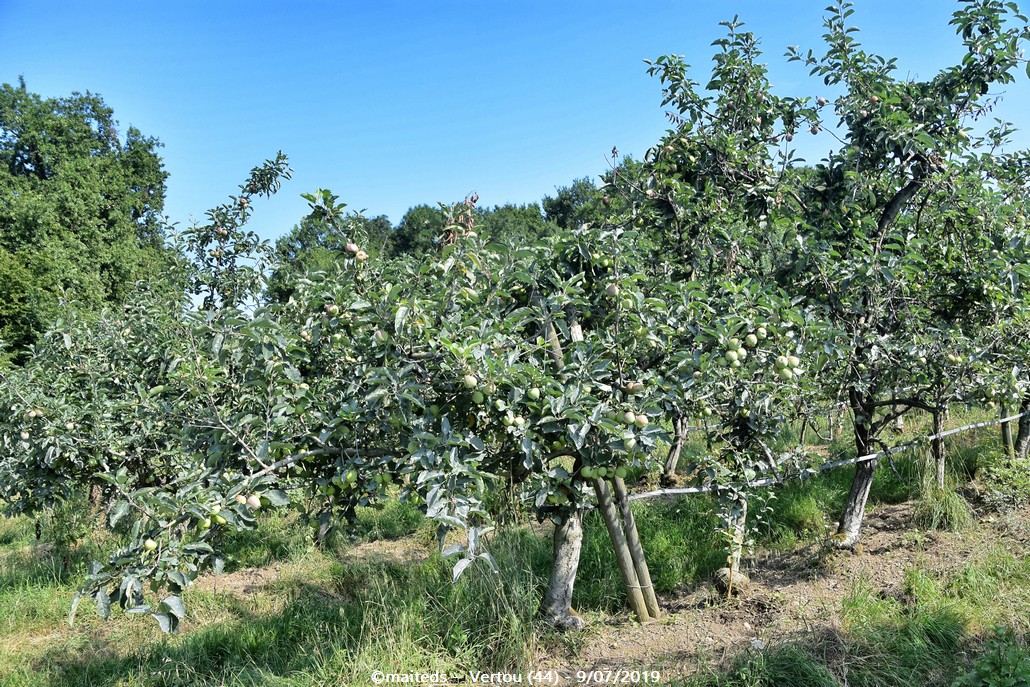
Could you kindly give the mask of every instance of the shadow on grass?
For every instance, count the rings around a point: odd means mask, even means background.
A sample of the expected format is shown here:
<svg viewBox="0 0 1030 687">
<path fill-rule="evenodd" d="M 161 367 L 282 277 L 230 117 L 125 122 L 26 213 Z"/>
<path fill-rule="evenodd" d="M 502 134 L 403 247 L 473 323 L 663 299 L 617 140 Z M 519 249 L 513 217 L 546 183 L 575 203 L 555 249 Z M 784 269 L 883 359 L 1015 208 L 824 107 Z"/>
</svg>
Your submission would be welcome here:
<svg viewBox="0 0 1030 687">
<path fill-rule="evenodd" d="M 922 611 L 916 610 L 904 617 L 865 625 L 848 631 L 829 629 L 797 639 L 774 643 L 760 650 L 750 650 L 722 666 L 712 666 L 709 671 L 678 683 L 684 687 L 738 687 L 757 685 L 773 685 L 787 687 L 839 687 L 846 685 L 857 687 L 913 687 L 917 685 L 950 685 L 954 679 L 965 672 L 969 662 L 962 650 L 973 648 L 977 640 L 967 637 L 965 624 L 961 617 L 947 610 Z"/>
</svg>

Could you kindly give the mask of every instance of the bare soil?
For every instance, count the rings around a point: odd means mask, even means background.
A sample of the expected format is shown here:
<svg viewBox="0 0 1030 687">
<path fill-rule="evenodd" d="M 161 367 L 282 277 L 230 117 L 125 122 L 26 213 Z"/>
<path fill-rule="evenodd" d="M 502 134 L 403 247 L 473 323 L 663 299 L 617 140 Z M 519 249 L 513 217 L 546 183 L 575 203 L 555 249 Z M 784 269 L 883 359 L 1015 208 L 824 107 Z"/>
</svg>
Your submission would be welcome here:
<svg viewBox="0 0 1030 687">
<path fill-rule="evenodd" d="M 751 585 L 746 595 L 726 599 L 709 582 L 660 599 L 665 617 L 642 626 L 627 613 L 614 616 L 589 615 L 590 627 L 580 639 L 567 638 L 541 648 L 534 668 L 574 676 L 577 670 L 661 669 L 663 682 L 670 677 L 690 675 L 703 666 L 724 665 L 746 650 L 802 637 L 808 633 L 827 633 L 839 630 L 842 601 L 860 583 L 879 595 L 903 599 L 905 569 L 916 564 L 936 575 L 957 569 L 975 553 L 1000 545 L 1018 557 L 1030 553 L 1030 509 L 1026 508 L 1003 515 L 987 516 L 963 533 L 921 532 L 911 526 L 912 504 L 884 505 L 867 514 L 862 542 L 855 552 L 831 550 L 818 543 L 788 552 L 765 554 L 749 562 Z"/>
</svg>

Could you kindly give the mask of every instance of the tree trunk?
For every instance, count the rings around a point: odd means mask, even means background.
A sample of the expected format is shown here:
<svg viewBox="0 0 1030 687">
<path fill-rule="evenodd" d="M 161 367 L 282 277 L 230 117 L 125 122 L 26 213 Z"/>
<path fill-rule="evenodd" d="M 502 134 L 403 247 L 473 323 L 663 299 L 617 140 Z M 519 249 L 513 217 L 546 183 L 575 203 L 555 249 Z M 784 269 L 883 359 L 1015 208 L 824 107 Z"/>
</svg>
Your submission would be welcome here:
<svg viewBox="0 0 1030 687">
<path fill-rule="evenodd" d="M 848 498 L 840 522 L 838 530 L 839 547 L 851 548 L 860 540 L 860 531 L 864 516 L 865 509 L 877 464 L 877 459 L 856 463 L 856 471 Z M 856 402 L 854 432 L 857 457 L 870 454 L 869 420 L 864 418 L 871 418 L 871 413 L 864 415 L 861 405 Z"/>
<path fill-rule="evenodd" d="M 1015 457 L 1015 446 L 1012 431 L 1012 422 L 1005 422 L 1001 424 L 1001 436 L 1003 445 L 1010 459 Z M 1003 418 L 1008 416 L 1009 407 L 1003 404 L 999 408 L 999 417 Z"/>
<path fill-rule="evenodd" d="M 563 630 L 584 628 L 587 624 L 572 608 L 571 604 L 576 575 L 578 570 L 583 534 L 582 522 L 583 514 L 581 510 L 570 510 L 562 514 L 560 522 L 555 525 L 553 540 L 553 550 L 554 558 L 551 572 L 541 605 L 540 612 L 547 621 L 557 628 Z"/>
<path fill-rule="evenodd" d="M 943 490 L 945 485 L 945 457 L 943 443 L 943 439 L 939 436 L 944 430 L 944 421 L 942 409 L 935 409 L 932 413 L 932 431 L 934 438 L 931 443 L 931 453 L 936 471 L 936 483 L 939 489 Z"/>
<path fill-rule="evenodd" d="M 671 481 L 674 479 L 682 448 L 685 442 L 688 418 L 684 415 L 677 415 L 673 421 L 674 431 L 674 438 L 666 459 L 664 474 L 667 479 Z"/>
<path fill-rule="evenodd" d="M 740 565 L 746 533 L 746 520 L 748 507 L 748 503 L 746 499 L 739 499 L 736 503 L 737 507 L 736 511 L 730 514 L 726 523 L 732 533 L 731 546 L 729 561 L 732 580 L 732 574 L 739 571 Z"/>
<path fill-rule="evenodd" d="M 1022 398 L 1019 411 L 1025 414 L 1018 421 L 1015 448 L 1016 455 L 1019 460 L 1026 460 L 1030 451 L 1030 413 L 1030 394 Z"/>
</svg>

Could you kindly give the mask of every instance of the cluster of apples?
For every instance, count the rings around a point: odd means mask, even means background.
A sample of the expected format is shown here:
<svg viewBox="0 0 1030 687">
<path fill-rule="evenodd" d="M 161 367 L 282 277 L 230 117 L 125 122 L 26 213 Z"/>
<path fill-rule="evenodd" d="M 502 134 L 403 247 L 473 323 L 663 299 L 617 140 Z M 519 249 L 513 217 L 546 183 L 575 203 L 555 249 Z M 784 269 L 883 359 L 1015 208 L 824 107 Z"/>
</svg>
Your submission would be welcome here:
<svg viewBox="0 0 1030 687">
<path fill-rule="evenodd" d="M 367 260 L 368 254 L 353 242 L 348 242 L 345 246 L 346 251 L 352 254 L 358 262 L 363 262 Z"/>
</svg>

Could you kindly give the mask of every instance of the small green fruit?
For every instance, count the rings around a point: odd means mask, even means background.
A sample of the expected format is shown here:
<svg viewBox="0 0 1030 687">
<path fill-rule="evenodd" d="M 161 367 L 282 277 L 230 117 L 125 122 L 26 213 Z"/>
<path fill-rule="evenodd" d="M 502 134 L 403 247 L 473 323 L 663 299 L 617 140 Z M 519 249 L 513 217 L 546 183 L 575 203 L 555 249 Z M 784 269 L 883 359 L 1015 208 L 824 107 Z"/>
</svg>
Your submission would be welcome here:
<svg viewBox="0 0 1030 687">
<path fill-rule="evenodd" d="M 227 521 L 225 517 L 220 514 L 215 513 L 212 517 L 213 522 L 219 525 L 226 525 Z"/>
<path fill-rule="evenodd" d="M 634 424 L 639 428 L 643 428 L 648 426 L 649 422 L 648 417 L 642 414 L 639 414 L 635 416 Z"/>
<path fill-rule="evenodd" d="M 158 546 L 156 541 L 152 539 L 148 539 L 144 542 L 143 546 L 146 551 L 154 551 Z"/>
<path fill-rule="evenodd" d="M 475 388 L 478 384 L 478 379 L 473 374 L 468 374 L 463 377 L 463 382 L 466 388 L 471 389 Z"/>
<path fill-rule="evenodd" d="M 477 390 L 473 393 L 472 398 L 473 402 L 477 404 L 482 404 L 485 400 L 485 396 L 482 392 Z"/>
<path fill-rule="evenodd" d="M 541 395 L 541 392 L 539 388 L 534 387 L 529 389 L 527 393 L 528 398 L 535 401 L 539 399 Z"/>
<path fill-rule="evenodd" d="M 258 510 L 262 504 L 260 497 L 257 495 L 251 494 L 246 500 L 247 504 L 254 510 Z"/>
<path fill-rule="evenodd" d="M 754 334 L 748 334 L 745 338 L 745 345 L 751 348 L 757 346 L 758 341 L 758 337 Z"/>
</svg>

